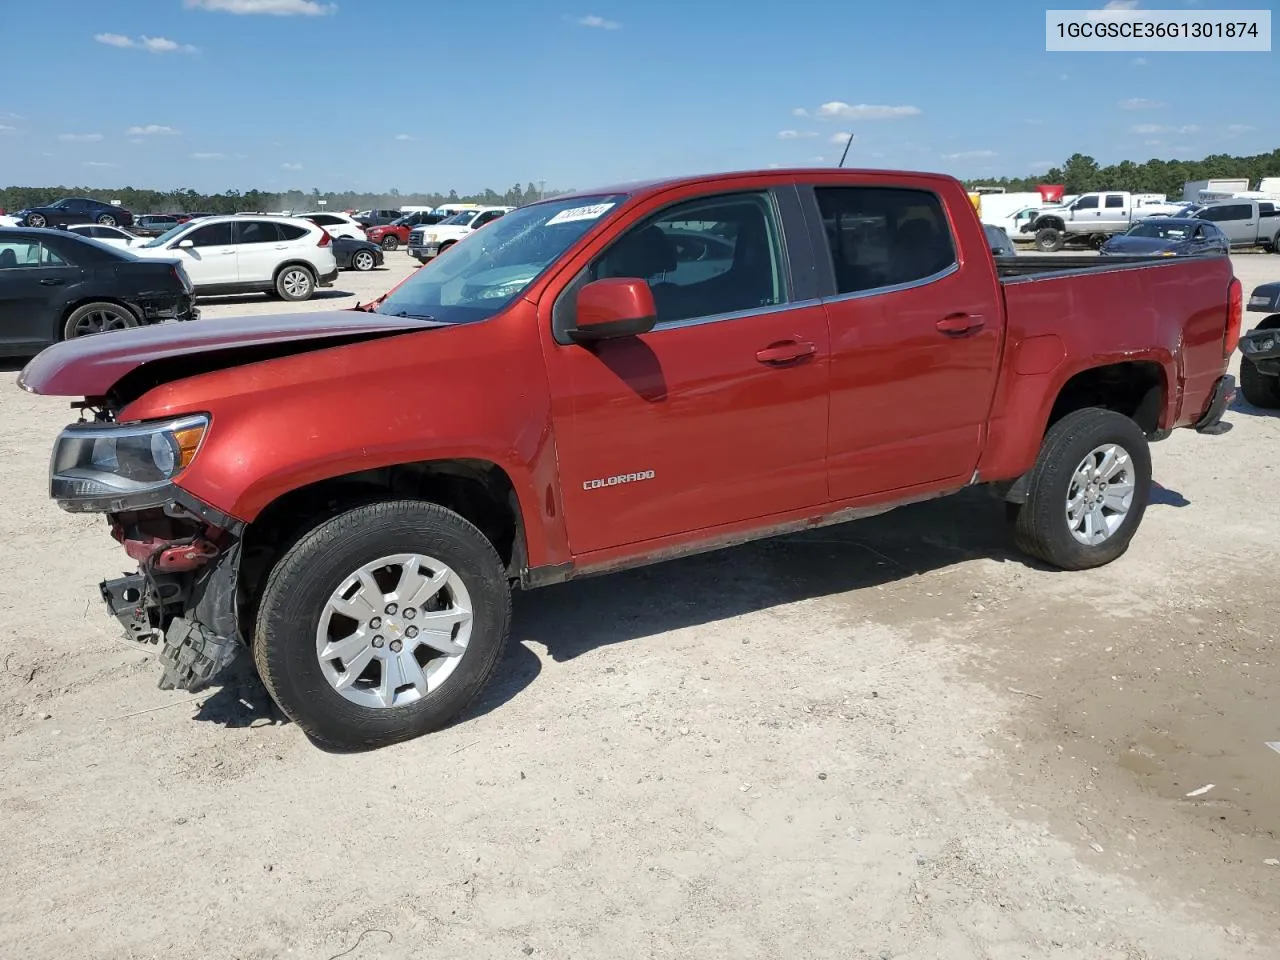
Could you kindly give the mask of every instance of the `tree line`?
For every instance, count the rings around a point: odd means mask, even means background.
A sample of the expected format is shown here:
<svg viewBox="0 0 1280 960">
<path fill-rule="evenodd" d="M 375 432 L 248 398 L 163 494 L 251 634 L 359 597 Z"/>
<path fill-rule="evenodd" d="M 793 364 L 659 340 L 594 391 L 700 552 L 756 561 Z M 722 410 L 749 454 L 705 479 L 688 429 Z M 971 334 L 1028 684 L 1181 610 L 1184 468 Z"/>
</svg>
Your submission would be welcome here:
<svg viewBox="0 0 1280 960">
<path fill-rule="evenodd" d="M 136 213 L 169 213 L 190 212 L 225 214 L 249 211 L 314 211 L 324 208 L 332 211 L 398 208 L 404 205 L 436 207 L 449 202 L 465 202 L 496 206 L 522 206 L 537 200 L 572 192 L 565 190 L 540 190 L 535 183 L 524 185 L 515 184 L 503 194 L 488 188 L 479 193 L 460 196 L 457 192 L 403 193 L 394 189 L 386 193 L 301 191 L 274 192 L 257 190 L 205 193 L 189 188 L 154 190 L 131 187 L 106 189 L 77 186 L 29 187 L 10 186 L 0 189 L 0 210 L 14 210 L 45 205 L 65 197 L 81 197 L 110 202 L 119 201 L 124 208 Z"/>
<path fill-rule="evenodd" d="M 1127 161 L 1101 167 L 1093 157 L 1075 153 L 1061 166 L 1054 167 L 1042 176 L 967 181 L 969 187 L 981 185 L 1003 186 L 1009 192 L 1032 192 L 1040 183 L 1063 184 L 1068 195 L 1103 190 L 1159 193 L 1171 197 L 1181 198 L 1185 182 L 1221 178 L 1248 178 L 1251 190 L 1261 178 L 1280 176 L 1280 148 L 1267 153 L 1249 156 L 1212 155 L 1200 160 L 1171 160 L 1151 159 L 1142 163 Z"/>
</svg>

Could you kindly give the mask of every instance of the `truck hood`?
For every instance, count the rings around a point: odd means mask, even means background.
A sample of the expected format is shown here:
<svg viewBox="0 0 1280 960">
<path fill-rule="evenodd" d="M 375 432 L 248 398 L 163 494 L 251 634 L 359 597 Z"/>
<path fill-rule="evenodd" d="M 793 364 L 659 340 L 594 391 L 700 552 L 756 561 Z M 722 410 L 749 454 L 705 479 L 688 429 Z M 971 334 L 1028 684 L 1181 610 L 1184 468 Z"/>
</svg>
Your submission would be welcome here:
<svg viewBox="0 0 1280 960">
<path fill-rule="evenodd" d="M 26 365 L 18 377 L 18 385 L 30 393 L 41 395 L 91 397 L 103 397 L 123 378 L 141 367 L 191 358 L 191 373 L 350 342 L 424 329 L 442 325 L 414 318 L 401 318 L 353 310 L 344 310 L 167 323 L 97 334 L 58 343 L 45 349 Z M 175 378 L 185 375 L 179 363 Z"/>
</svg>

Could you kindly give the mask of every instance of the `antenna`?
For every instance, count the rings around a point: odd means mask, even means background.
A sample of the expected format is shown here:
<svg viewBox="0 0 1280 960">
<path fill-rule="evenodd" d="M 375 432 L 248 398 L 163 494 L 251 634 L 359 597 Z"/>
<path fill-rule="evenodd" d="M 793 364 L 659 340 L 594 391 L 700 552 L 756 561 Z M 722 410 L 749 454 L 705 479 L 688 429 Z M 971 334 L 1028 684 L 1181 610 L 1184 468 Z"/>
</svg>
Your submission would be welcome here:
<svg viewBox="0 0 1280 960">
<path fill-rule="evenodd" d="M 850 133 L 847 140 L 840 162 L 838 166 L 842 168 L 848 155 L 852 142 L 854 138 L 854 134 Z"/>
</svg>

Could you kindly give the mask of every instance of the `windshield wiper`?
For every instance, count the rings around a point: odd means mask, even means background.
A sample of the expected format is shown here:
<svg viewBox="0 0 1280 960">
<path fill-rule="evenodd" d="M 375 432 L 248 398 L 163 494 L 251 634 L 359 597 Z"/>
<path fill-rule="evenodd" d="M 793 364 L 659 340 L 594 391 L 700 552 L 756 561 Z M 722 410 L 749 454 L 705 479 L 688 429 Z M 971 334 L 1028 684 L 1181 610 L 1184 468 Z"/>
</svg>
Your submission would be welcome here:
<svg viewBox="0 0 1280 960">
<path fill-rule="evenodd" d="M 403 309 L 386 315 L 401 318 L 409 318 L 418 319 L 426 321 L 436 321 L 435 317 L 423 314 L 416 314 Z"/>
</svg>

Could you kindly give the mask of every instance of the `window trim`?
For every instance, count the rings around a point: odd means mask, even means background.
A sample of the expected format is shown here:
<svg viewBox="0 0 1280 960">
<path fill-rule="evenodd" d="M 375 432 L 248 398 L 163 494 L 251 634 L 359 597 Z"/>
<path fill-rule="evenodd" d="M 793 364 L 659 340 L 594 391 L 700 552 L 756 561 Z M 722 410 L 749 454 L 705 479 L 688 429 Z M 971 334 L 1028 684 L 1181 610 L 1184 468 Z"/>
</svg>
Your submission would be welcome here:
<svg viewBox="0 0 1280 960">
<path fill-rule="evenodd" d="M 633 220 L 611 238 L 607 244 L 590 257 L 554 297 L 550 312 L 552 340 L 561 346 L 578 346 L 563 332 L 571 327 L 575 305 L 568 298 L 577 294 L 591 268 L 623 238 L 636 230 L 661 218 L 669 211 L 685 205 L 741 196 L 763 196 L 771 208 L 777 230 L 780 258 L 779 267 L 784 289 L 785 303 L 657 323 L 645 336 L 649 336 L 667 331 L 776 313 L 816 305 L 820 302 L 816 296 L 798 300 L 790 247 L 794 237 L 806 238 L 808 233 L 806 224 L 796 208 L 788 209 L 779 194 L 793 185 L 768 185 L 724 190 L 683 197 L 664 204 Z"/>
<path fill-rule="evenodd" d="M 905 186 L 895 183 L 880 183 L 872 182 L 842 183 L 814 181 L 800 185 L 800 194 L 805 210 L 812 246 L 816 248 L 811 257 L 821 277 L 822 289 L 817 295 L 818 302 L 831 304 L 906 291 L 934 284 L 959 271 L 962 265 L 961 257 L 962 251 L 946 199 L 935 190 L 922 186 Z M 835 257 L 824 226 L 816 190 L 824 188 L 845 189 L 891 189 L 931 194 L 941 209 L 948 233 L 954 258 L 952 263 L 941 270 L 921 278 L 868 290 L 840 293 L 834 269 Z"/>
</svg>

